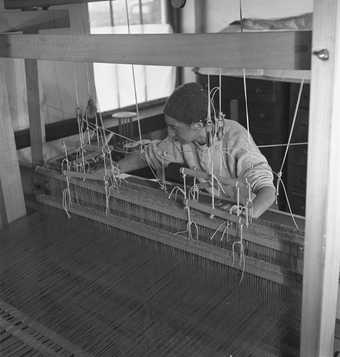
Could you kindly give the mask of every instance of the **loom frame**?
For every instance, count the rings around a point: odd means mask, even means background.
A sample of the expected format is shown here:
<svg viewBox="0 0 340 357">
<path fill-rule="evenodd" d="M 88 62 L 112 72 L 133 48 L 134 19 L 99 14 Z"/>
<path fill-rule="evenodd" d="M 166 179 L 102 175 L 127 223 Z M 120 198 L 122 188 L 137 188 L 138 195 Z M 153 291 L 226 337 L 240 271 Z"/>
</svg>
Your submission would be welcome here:
<svg viewBox="0 0 340 357">
<path fill-rule="evenodd" d="M 315 0 L 312 49 L 317 50 L 327 48 L 330 54 L 330 59 L 325 61 L 315 56 L 311 56 L 312 69 L 310 122 L 308 156 L 306 228 L 305 241 L 303 299 L 300 357 L 329 356 L 333 354 L 335 320 L 338 288 L 340 250 L 340 231 L 337 224 L 340 220 L 336 202 L 340 201 L 340 192 L 336 185 L 340 180 L 340 175 L 337 169 L 337 159 L 340 155 L 340 122 L 336 120 L 340 113 L 339 101 L 340 87 L 340 64 L 339 60 L 340 50 L 340 6 L 336 0 Z M 197 49 L 206 44 L 214 45 L 228 42 L 235 43 L 231 48 L 228 43 L 229 54 L 222 60 L 227 60 L 228 66 L 240 66 L 240 62 L 246 68 L 255 68 L 259 62 L 252 54 L 245 50 L 239 51 L 239 47 L 234 45 L 239 41 L 245 46 L 254 39 L 267 48 L 271 44 L 274 54 L 282 56 L 282 49 L 289 54 L 290 61 L 278 62 L 293 69 L 309 69 L 308 65 L 300 66 L 296 64 L 295 47 L 292 47 L 294 36 L 288 41 L 289 45 L 285 46 L 279 41 L 277 35 L 254 33 L 247 37 L 240 38 L 240 35 L 220 34 L 216 35 L 206 34 L 201 36 L 199 42 L 191 42 L 195 36 L 176 35 L 179 41 L 190 48 L 191 56 L 189 60 L 180 51 L 169 58 L 173 65 L 197 65 L 206 66 L 210 56 L 202 56 L 202 60 L 197 59 Z M 42 58 L 43 44 L 35 55 L 26 45 L 41 39 L 38 35 L 19 35 L 18 40 L 12 35 L 0 35 L 0 57 Z M 130 35 L 126 35 L 117 42 L 112 34 L 109 40 L 111 44 L 118 45 L 125 41 L 129 45 L 137 45 L 127 59 L 124 53 L 114 59 L 120 63 L 143 63 L 154 64 L 154 54 L 148 49 L 149 54 L 143 54 L 143 62 L 137 54 L 149 39 L 146 34 L 138 39 Z M 15 156 L 14 138 L 0 141 L 1 151 L 11 154 L 10 164 L 15 183 L 0 175 L 3 194 L 9 189 L 22 191 L 19 169 Z M 16 210 L 20 213 L 13 216 L 11 220 L 22 216 L 23 198 L 19 196 L 11 203 L 5 200 L 5 210 Z M 174 49 L 179 43 L 169 37 L 166 41 L 156 41 L 151 46 L 157 45 L 163 55 L 168 53 L 169 43 L 173 43 Z M 1 104 L 2 110 L 8 110 L 8 105 L 5 86 L 1 86 Z M 11 53 L 11 46 L 22 44 L 25 38 L 30 39 L 21 50 L 19 57 L 17 52 Z M 274 68 L 273 57 L 264 56 L 265 64 L 260 68 Z M 8 174 L 8 161 L 2 155 L 0 159 L 0 169 Z M 2 121 L 7 133 L 13 132 L 10 120 Z M 53 52 L 49 59 L 72 59 L 64 53 L 59 57 Z M 219 59 L 220 49 L 219 45 L 212 54 Z M 214 62 L 214 65 L 223 67 L 224 62 Z M 85 51 L 83 59 L 90 60 Z M 100 40 L 95 39 L 93 43 L 102 44 Z M 52 35 L 45 38 L 55 39 Z M 304 54 L 310 57 L 310 51 Z M 75 39 L 83 39 L 75 35 Z M 249 59 L 245 62 L 244 55 Z M 58 44 L 63 44 L 64 38 Z M 91 60 L 97 60 L 95 55 Z M 263 39 L 270 38 L 269 42 Z"/>
</svg>

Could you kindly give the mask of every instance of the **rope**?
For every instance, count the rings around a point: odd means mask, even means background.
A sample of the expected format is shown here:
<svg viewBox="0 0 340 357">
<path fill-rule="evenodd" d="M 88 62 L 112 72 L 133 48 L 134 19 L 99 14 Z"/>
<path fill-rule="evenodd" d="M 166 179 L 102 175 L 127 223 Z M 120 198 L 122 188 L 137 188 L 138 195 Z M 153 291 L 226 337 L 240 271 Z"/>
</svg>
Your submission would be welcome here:
<svg viewBox="0 0 340 357">
<path fill-rule="evenodd" d="M 291 140 L 294 129 L 298 111 L 301 99 L 304 82 L 304 80 L 302 80 L 300 84 L 299 92 L 297 101 L 294 113 L 293 120 L 289 135 L 288 141 L 284 155 L 279 172 L 275 175 L 277 175 L 276 194 L 276 203 L 279 193 L 279 187 L 281 182 L 284 191 L 285 197 L 287 201 L 289 211 L 292 218 L 295 226 L 298 231 L 300 229 L 299 228 L 296 222 L 293 214 L 291 208 L 288 196 L 284 185 L 282 179 L 282 172 L 287 156 L 289 148 L 291 144 Z"/>
<path fill-rule="evenodd" d="M 213 239 L 220 229 L 224 226 L 224 227 L 221 234 L 220 241 L 221 242 L 223 241 L 225 234 L 226 236 L 226 240 L 228 243 L 229 239 L 229 231 L 230 225 L 231 225 L 229 221 L 224 221 L 217 227 L 215 231 L 209 239 L 209 240 L 213 240 Z"/>
<path fill-rule="evenodd" d="M 221 115 L 222 111 L 222 71 L 220 67 L 219 72 L 219 115 Z"/>
<path fill-rule="evenodd" d="M 245 100 L 246 120 L 247 129 L 248 139 L 248 145 L 247 149 L 249 153 L 250 136 L 249 121 L 248 99 L 247 96 L 246 71 L 246 70 L 244 67 L 242 70 L 243 80 L 244 96 Z M 243 11 L 242 0 L 239 0 L 239 10 L 240 24 L 240 28 L 242 34 L 243 32 Z"/>
<path fill-rule="evenodd" d="M 288 152 L 292 136 L 294 129 L 298 111 L 302 94 L 303 87 L 304 83 L 304 80 L 302 80 L 300 85 L 297 103 L 295 108 L 292 125 L 290 130 L 289 137 L 283 160 L 282 161 L 281 166 L 279 172 L 282 172 Z"/>
<path fill-rule="evenodd" d="M 235 256 L 235 246 L 238 245 L 240 246 L 240 256 L 239 265 L 242 266 L 242 271 L 240 281 L 239 283 L 241 283 L 243 279 L 245 271 L 246 260 L 245 256 L 243 240 L 243 224 L 240 224 L 239 222 L 239 228 L 240 236 L 239 240 L 234 242 L 232 245 L 232 263 L 234 266 Z"/>
<path fill-rule="evenodd" d="M 294 143 L 278 144 L 259 145 L 256 147 L 261 148 L 265 148 L 276 147 L 293 146 L 297 146 L 308 145 L 308 142 L 296 142 Z"/>
<path fill-rule="evenodd" d="M 171 199 L 172 195 L 176 196 L 174 197 L 175 201 L 177 201 L 177 197 L 178 193 L 179 192 L 183 194 L 183 198 L 185 195 L 184 190 L 179 186 L 174 186 L 170 192 L 169 197 L 168 195 L 168 199 Z"/>
<path fill-rule="evenodd" d="M 74 85 L 76 97 L 76 106 L 78 109 L 79 105 L 79 99 L 78 86 L 78 82 L 76 72 L 76 70 L 73 71 L 74 77 Z"/>
<path fill-rule="evenodd" d="M 248 146 L 247 150 L 249 151 L 250 137 L 250 131 L 249 118 L 248 101 L 247 92 L 246 75 L 246 70 L 244 69 L 242 70 L 243 74 L 243 80 L 244 96 L 245 100 L 246 118 L 247 131 L 248 139 Z"/>
<path fill-rule="evenodd" d="M 242 4 L 242 0 L 239 0 L 239 11 L 240 25 L 240 29 L 242 33 L 244 29 L 243 26 L 243 12 L 242 8 L 243 8 Z"/>
<path fill-rule="evenodd" d="M 209 158 L 211 162 L 211 191 L 212 201 L 211 199 L 212 209 L 216 208 L 215 207 L 215 201 L 214 184 L 214 167 L 212 154 L 211 150 L 212 151 L 214 146 L 213 146 L 209 148 Z"/>
<path fill-rule="evenodd" d="M 70 185 L 69 178 L 67 175 L 66 180 L 66 187 L 62 192 L 62 205 L 65 212 L 68 218 L 72 217 L 71 216 L 69 212 L 69 211 L 71 204 L 71 198 Z M 66 145 L 64 141 L 62 143 L 64 148 L 65 154 L 65 158 L 62 162 L 61 165 L 62 173 L 63 171 L 63 167 L 64 163 L 66 163 L 66 167 L 68 171 L 70 168 L 70 163 L 68 159 L 68 154 Z"/>
<path fill-rule="evenodd" d="M 135 73 L 134 66 L 135 65 L 131 64 L 132 75 L 133 79 L 133 85 L 135 101 L 136 111 L 137 122 L 138 126 L 138 130 L 139 140 L 142 140 L 142 135 L 141 131 L 140 118 L 138 102 L 136 84 Z M 128 11 L 128 7 L 127 0 L 125 0 L 126 20 L 127 18 L 128 34 L 130 34 L 131 33 L 130 28 L 129 15 Z M 140 151 L 143 152 L 143 148 L 144 147 L 140 146 Z"/>
<path fill-rule="evenodd" d="M 273 173 L 278 176 L 278 181 L 280 181 L 282 185 L 282 187 L 284 191 L 284 193 L 288 207 L 290 215 L 292 219 L 296 229 L 299 230 L 299 227 L 296 222 L 294 215 L 292 211 L 291 206 L 289 199 L 284 183 L 279 176 L 279 172 L 277 175 L 274 171 Z"/>
</svg>

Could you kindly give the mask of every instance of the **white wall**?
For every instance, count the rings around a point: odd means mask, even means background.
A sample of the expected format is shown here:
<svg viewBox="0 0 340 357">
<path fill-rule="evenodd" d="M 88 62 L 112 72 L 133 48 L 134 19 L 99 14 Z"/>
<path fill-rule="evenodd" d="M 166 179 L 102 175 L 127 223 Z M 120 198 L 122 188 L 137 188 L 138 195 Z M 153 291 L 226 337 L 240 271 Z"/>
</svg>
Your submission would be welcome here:
<svg viewBox="0 0 340 357">
<path fill-rule="evenodd" d="M 243 17 L 270 18 L 292 16 L 313 11 L 313 0 L 242 0 L 242 9 Z M 231 22 L 239 19 L 239 0 L 206 0 L 206 32 L 217 32 L 221 30 Z M 181 10 L 182 14 L 182 27 L 184 33 L 191 33 L 195 32 L 195 17 L 194 13 L 195 0 L 187 0 L 185 7 Z"/>
<path fill-rule="evenodd" d="M 41 114 L 46 123 L 54 122 L 64 119 L 68 119 L 75 116 L 75 112 L 77 103 L 82 109 L 86 106 L 89 96 L 95 97 L 93 82 L 93 71 L 92 64 L 83 63 L 39 61 L 40 96 Z M 55 29 L 40 31 L 44 34 L 90 34 L 87 4 L 74 4 L 66 6 L 54 6 L 55 9 L 69 9 L 71 27 L 68 29 Z"/>
<path fill-rule="evenodd" d="M 242 9 L 243 17 L 270 18 L 291 16 L 313 11 L 313 0 L 242 0 Z M 231 22 L 239 19 L 239 0 L 207 0 L 207 13 L 206 32 L 217 32 L 227 26 Z"/>
</svg>

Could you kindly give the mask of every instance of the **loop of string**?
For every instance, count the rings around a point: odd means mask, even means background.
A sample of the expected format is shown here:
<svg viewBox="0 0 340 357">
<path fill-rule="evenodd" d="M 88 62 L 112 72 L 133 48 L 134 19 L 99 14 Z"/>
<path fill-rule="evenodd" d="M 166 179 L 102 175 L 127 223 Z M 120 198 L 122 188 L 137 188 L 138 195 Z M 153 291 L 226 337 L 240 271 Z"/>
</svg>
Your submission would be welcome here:
<svg viewBox="0 0 340 357">
<path fill-rule="evenodd" d="M 297 118 L 298 111 L 301 99 L 304 84 L 304 80 L 303 78 L 300 84 L 299 92 L 297 102 L 295 108 L 293 119 L 289 135 L 288 141 L 284 155 L 279 172 L 282 172 L 287 156 L 290 145 L 291 140 L 293 132 L 295 127 L 295 123 Z"/>
<path fill-rule="evenodd" d="M 281 186 L 282 185 L 287 203 L 290 214 L 293 220 L 295 226 L 298 231 L 300 229 L 299 228 L 293 215 L 290 203 L 286 189 L 284 184 L 282 180 L 282 172 L 288 153 L 289 149 L 291 145 L 291 141 L 292 135 L 294 131 L 296 121 L 299 107 L 301 99 L 304 83 L 304 79 L 302 79 L 299 90 L 297 102 L 295 108 L 293 119 L 289 135 L 288 141 L 282 162 L 280 168 L 279 172 L 277 174 L 276 196 L 276 202 L 279 194 L 279 187 L 281 182 Z"/>
</svg>

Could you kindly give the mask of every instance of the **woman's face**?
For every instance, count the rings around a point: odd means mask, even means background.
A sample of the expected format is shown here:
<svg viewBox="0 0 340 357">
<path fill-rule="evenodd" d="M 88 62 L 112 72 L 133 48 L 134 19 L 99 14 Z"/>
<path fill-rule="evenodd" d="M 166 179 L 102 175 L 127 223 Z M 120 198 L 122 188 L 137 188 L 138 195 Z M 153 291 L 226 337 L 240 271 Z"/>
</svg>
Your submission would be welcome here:
<svg viewBox="0 0 340 357">
<path fill-rule="evenodd" d="M 198 123 L 189 124 L 183 123 L 173 118 L 166 115 L 165 116 L 165 121 L 167 125 L 168 129 L 168 136 L 173 138 L 178 141 L 182 144 L 185 144 L 190 143 L 197 139 L 199 134 L 199 127 Z"/>
</svg>

